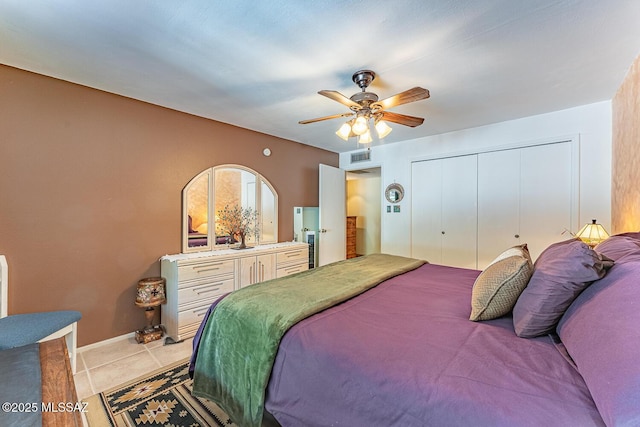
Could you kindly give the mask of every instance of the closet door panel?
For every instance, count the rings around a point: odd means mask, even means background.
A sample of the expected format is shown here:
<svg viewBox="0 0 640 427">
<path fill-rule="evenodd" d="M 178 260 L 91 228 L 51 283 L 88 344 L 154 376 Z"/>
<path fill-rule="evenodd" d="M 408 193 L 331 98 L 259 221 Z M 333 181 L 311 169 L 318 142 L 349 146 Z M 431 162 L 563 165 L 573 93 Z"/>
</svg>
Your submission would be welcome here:
<svg viewBox="0 0 640 427">
<path fill-rule="evenodd" d="M 442 264 L 473 269 L 477 268 L 477 155 L 469 155 L 442 159 Z"/>
<path fill-rule="evenodd" d="M 569 238 L 569 235 L 562 235 L 563 231 L 571 229 L 572 205 L 572 147 L 570 142 L 559 143 L 523 148 L 521 158 L 521 179 L 520 218 L 521 240 L 527 242 L 529 249 L 534 260 L 550 244 Z"/>
<path fill-rule="evenodd" d="M 441 263 L 441 224 L 442 160 L 431 160 L 412 163 L 411 231 L 411 251 L 412 257 L 426 260 L 432 263 Z"/>
<path fill-rule="evenodd" d="M 483 269 L 501 253 L 508 248 L 516 245 L 521 244 L 519 224 L 520 170 L 520 150 L 505 150 L 493 152 L 478 154 L 478 269 Z"/>
</svg>

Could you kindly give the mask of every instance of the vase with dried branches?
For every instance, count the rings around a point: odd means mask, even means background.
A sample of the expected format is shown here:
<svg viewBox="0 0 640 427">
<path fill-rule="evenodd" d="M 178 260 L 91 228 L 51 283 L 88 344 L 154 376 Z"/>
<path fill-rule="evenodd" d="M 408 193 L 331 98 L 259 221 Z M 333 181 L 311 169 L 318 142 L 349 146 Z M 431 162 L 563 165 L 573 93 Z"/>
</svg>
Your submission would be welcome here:
<svg viewBox="0 0 640 427">
<path fill-rule="evenodd" d="M 228 234 L 241 243 L 237 249 L 243 249 L 247 248 L 245 240 L 248 235 L 254 235 L 257 240 L 259 231 L 258 226 L 258 212 L 251 207 L 243 208 L 237 205 L 227 206 L 217 212 L 217 225 L 224 233 Z"/>
</svg>

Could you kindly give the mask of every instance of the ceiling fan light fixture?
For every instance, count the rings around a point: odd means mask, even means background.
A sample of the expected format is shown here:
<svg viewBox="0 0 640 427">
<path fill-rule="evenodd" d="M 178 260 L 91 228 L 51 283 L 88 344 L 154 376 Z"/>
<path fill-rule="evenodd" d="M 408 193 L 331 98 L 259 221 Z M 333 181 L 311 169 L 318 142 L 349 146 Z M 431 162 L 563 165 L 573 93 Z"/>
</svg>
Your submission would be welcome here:
<svg viewBox="0 0 640 427">
<path fill-rule="evenodd" d="M 351 133 L 351 126 L 349 122 L 345 122 L 338 130 L 336 133 L 339 137 L 345 141 L 348 141 L 349 137 Z"/>
<path fill-rule="evenodd" d="M 354 117 L 340 127 L 336 133 L 340 138 L 346 141 L 351 137 L 358 137 L 358 143 L 367 144 L 372 141 L 371 132 L 371 127 L 375 128 L 378 139 L 383 139 L 393 130 L 386 122 L 390 122 L 414 128 L 423 124 L 424 118 L 395 113 L 387 110 L 394 107 L 426 99 L 430 97 L 429 91 L 421 87 L 415 87 L 380 100 L 377 94 L 366 90 L 377 75 L 371 70 L 359 70 L 352 76 L 352 80 L 362 91 L 348 97 L 334 90 L 322 90 L 317 93 L 350 108 L 348 113 L 340 113 L 308 120 L 300 120 L 299 124 L 306 124 L 343 117 Z"/>
<path fill-rule="evenodd" d="M 372 142 L 372 139 L 370 131 L 367 129 L 365 133 L 361 134 L 358 138 L 358 143 L 361 144 L 368 144 Z"/>
<path fill-rule="evenodd" d="M 352 127 L 352 129 L 353 133 L 359 136 L 369 131 L 368 121 L 367 120 L 365 116 L 361 115 L 359 115 L 356 119 Z"/>
<path fill-rule="evenodd" d="M 381 120 L 377 120 L 375 123 L 375 128 L 379 139 L 383 139 L 385 137 L 390 133 L 391 133 L 392 129 L 385 121 Z"/>
</svg>

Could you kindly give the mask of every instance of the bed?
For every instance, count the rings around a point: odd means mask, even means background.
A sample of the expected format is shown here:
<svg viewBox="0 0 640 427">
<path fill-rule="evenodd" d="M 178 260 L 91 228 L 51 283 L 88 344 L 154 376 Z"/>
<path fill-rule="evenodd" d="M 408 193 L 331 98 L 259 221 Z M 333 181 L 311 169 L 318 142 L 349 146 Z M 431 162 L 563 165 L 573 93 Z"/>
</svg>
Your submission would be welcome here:
<svg viewBox="0 0 640 427">
<path fill-rule="evenodd" d="M 252 376 L 252 360 L 268 346 L 254 346 L 253 332 L 270 334 L 281 318 L 265 323 L 256 296 L 264 292 L 277 299 L 277 288 L 282 285 L 289 299 L 294 285 L 302 289 L 325 269 L 358 271 L 368 262 L 379 266 L 386 255 L 355 258 L 291 277 L 283 284 L 276 280 L 235 292 L 215 302 L 194 343 L 193 362 L 194 394 L 216 401 L 241 426 L 275 423 L 284 426 L 571 426 L 640 425 L 640 284 L 640 233 L 628 233 L 610 238 L 594 250 L 576 239 L 560 242 L 544 251 L 534 265 L 524 254 L 516 263 L 522 280 L 505 313 L 472 320 L 482 281 L 496 282 L 496 266 L 514 265 L 513 247 L 503 253 L 483 272 L 418 262 L 393 256 L 412 266 L 377 282 L 299 319 L 276 335 L 273 355 L 266 357 L 267 371 Z M 229 330 L 222 314 L 233 299 L 251 301 L 232 315 L 257 331 Z M 491 305 L 501 295 L 491 293 Z M 301 290 L 302 301 L 309 297 Z M 226 365 L 237 365 L 230 372 Z M 326 284 L 340 281 L 325 279 Z"/>
</svg>

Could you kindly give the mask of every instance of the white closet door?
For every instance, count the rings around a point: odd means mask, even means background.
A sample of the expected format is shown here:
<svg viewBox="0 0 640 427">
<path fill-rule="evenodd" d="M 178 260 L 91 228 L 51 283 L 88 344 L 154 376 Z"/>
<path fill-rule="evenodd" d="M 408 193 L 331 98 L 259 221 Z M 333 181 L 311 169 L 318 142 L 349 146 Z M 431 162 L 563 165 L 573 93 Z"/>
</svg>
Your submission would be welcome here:
<svg viewBox="0 0 640 427">
<path fill-rule="evenodd" d="M 508 248 L 516 245 L 521 244 L 519 223 L 520 193 L 520 162 L 521 150 L 515 149 L 478 154 L 478 269 L 483 269 L 501 253 Z"/>
<path fill-rule="evenodd" d="M 412 163 L 412 225 L 412 256 L 445 265 L 482 269 L 499 254 L 511 246 L 527 243 L 534 260 L 548 245 L 569 237 L 561 233 L 575 226 L 577 213 L 577 179 L 573 156 L 573 146 L 571 142 L 556 143 Z"/>
<path fill-rule="evenodd" d="M 441 264 L 474 269 L 477 267 L 477 155 L 469 155 L 442 159 L 442 259 Z"/>
<path fill-rule="evenodd" d="M 411 201 L 411 257 L 427 260 L 432 263 L 440 264 L 442 259 L 441 248 L 441 223 L 442 161 L 439 160 L 412 162 Z"/>
<path fill-rule="evenodd" d="M 469 268 L 477 268 L 477 155 L 468 155 L 412 163 L 412 257 L 425 259 L 432 263 Z"/>
<path fill-rule="evenodd" d="M 573 196 L 572 187 L 572 145 L 568 142 L 559 143 L 522 148 L 521 163 L 520 231 L 521 241 L 528 243 L 529 250 L 534 260 L 548 245 L 571 237 L 561 233 L 565 230 L 571 230 Z"/>
</svg>

